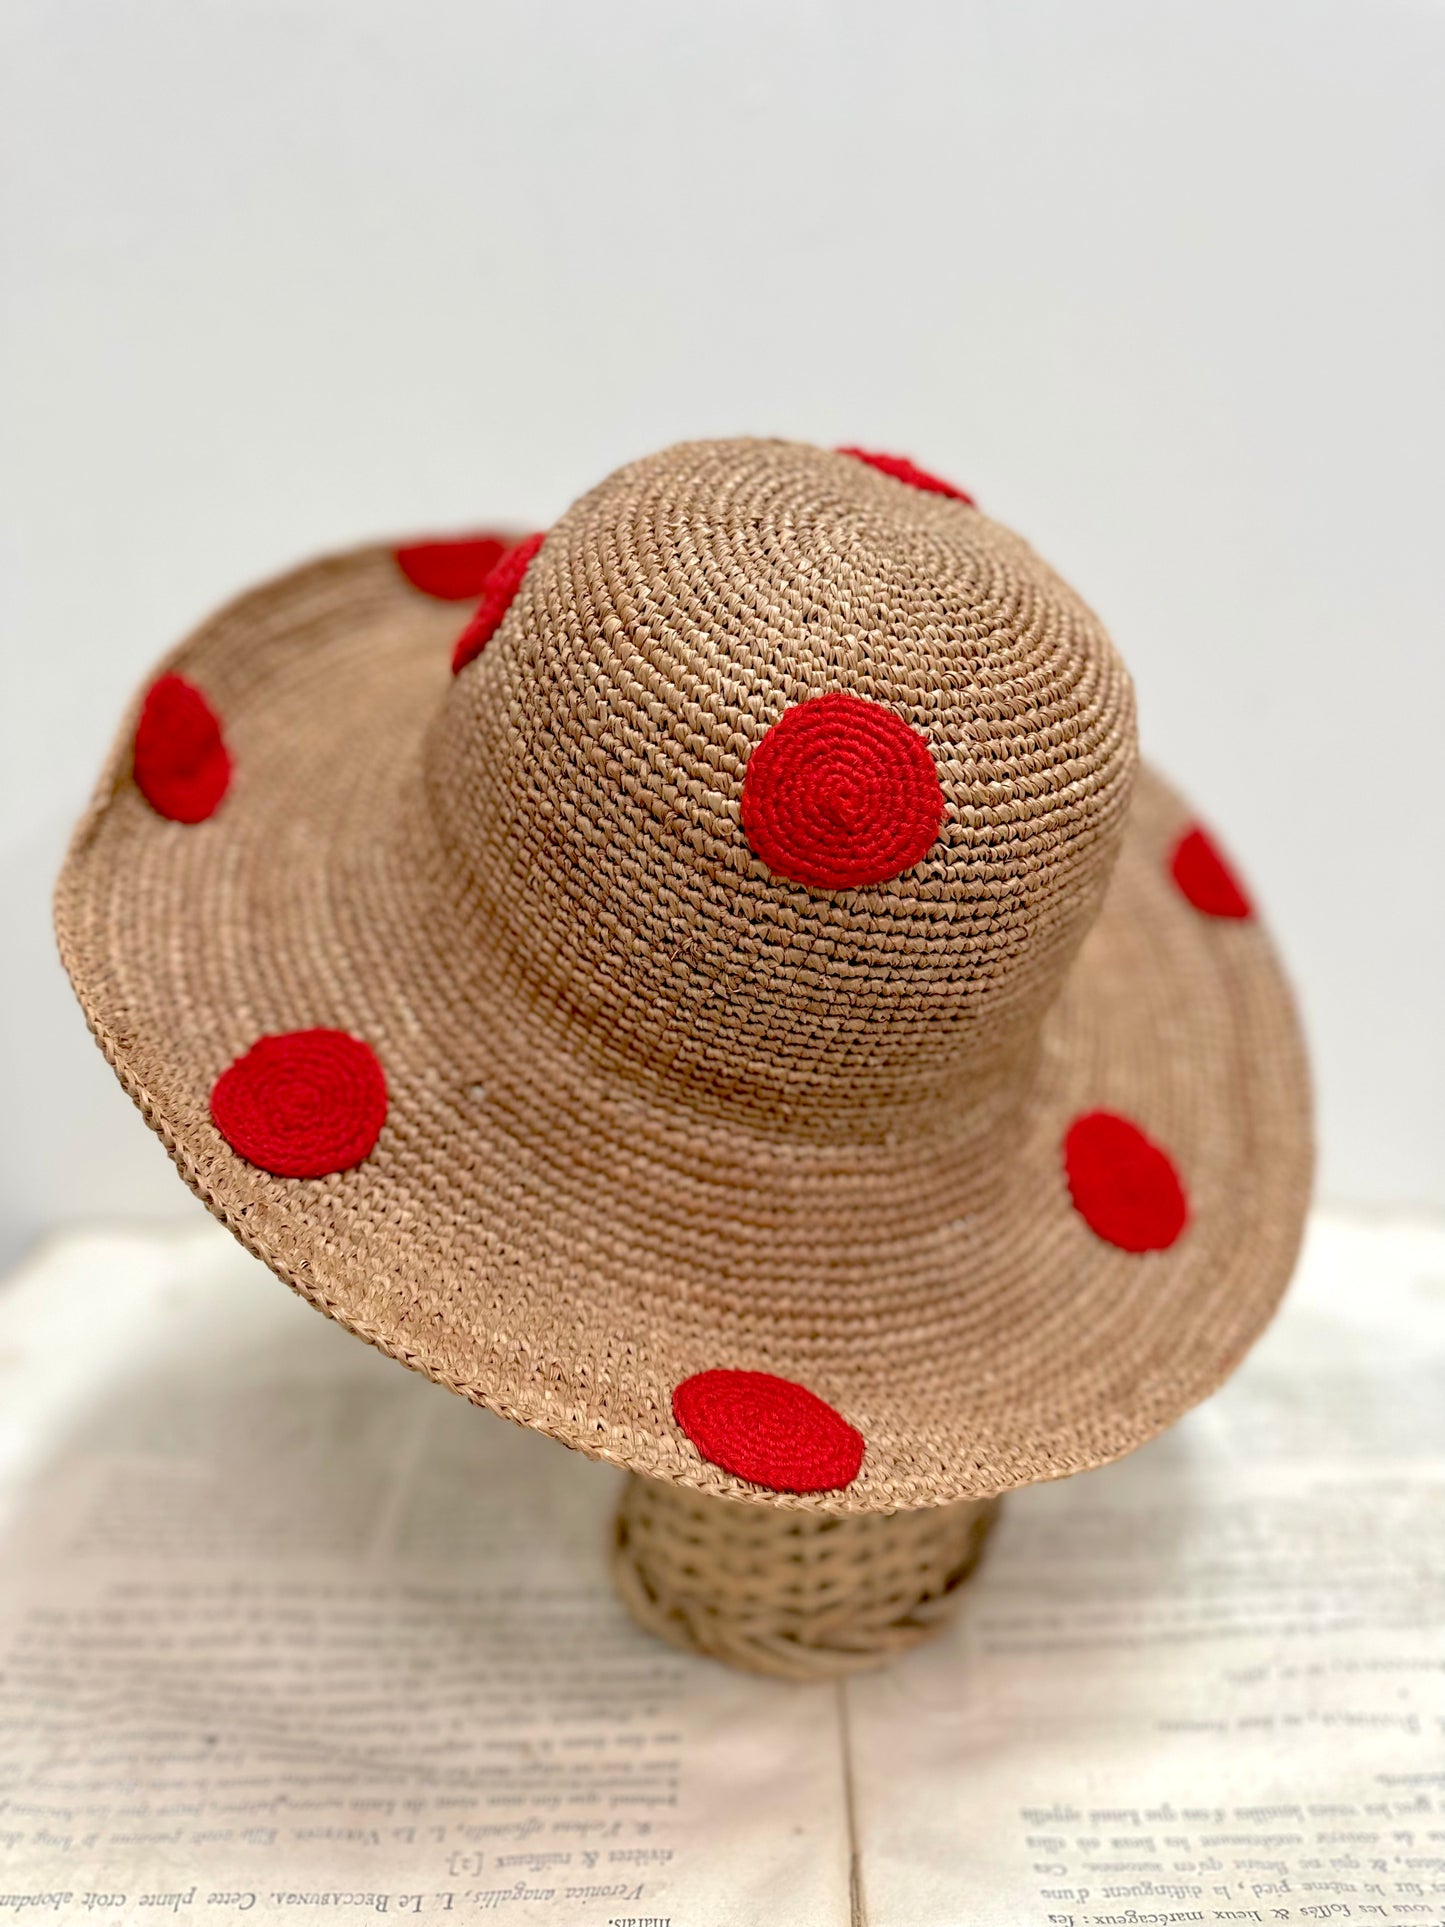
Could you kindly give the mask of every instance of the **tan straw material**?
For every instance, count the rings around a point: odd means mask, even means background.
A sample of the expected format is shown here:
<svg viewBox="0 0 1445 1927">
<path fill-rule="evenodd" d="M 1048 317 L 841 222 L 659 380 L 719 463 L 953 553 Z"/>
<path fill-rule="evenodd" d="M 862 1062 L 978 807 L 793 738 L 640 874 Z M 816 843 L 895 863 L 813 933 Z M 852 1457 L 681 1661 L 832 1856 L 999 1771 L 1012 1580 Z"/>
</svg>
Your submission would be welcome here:
<svg viewBox="0 0 1445 1927">
<path fill-rule="evenodd" d="M 940 1630 L 979 1558 L 1000 1501 L 967 1501 L 892 1515 L 865 1512 L 843 1517 L 739 1504 L 633 1474 L 627 1482 L 615 1523 L 613 1573 L 618 1591 L 639 1624 L 677 1646 L 754 1672 L 803 1681 L 836 1677 L 877 1667 Z"/>
<path fill-rule="evenodd" d="M 1131 684 L 1095 616 L 1022 540 L 974 509 L 816 448 L 742 440 L 688 445 L 631 465 L 583 498 L 550 530 L 496 636 L 457 677 L 448 662 L 464 613 L 418 594 L 382 547 L 322 560 L 244 596 L 202 627 L 167 665 L 201 689 L 222 720 L 235 774 L 216 814 L 196 824 L 161 820 L 132 782 L 129 723 L 67 858 L 56 909 L 62 953 L 100 1045 L 197 1194 L 282 1279 L 353 1332 L 469 1399 L 604 1460 L 705 1493 L 833 1515 L 944 1505 L 1098 1465 L 1149 1439 L 1222 1382 L 1266 1323 L 1288 1278 L 1301 1228 L 1310 1160 L 1305 1066 L 1290 999 L 1261 923 L 1200 915 L 1168 874 L 1187 809 L 1136 760 Z M 890 881 L 830 891 L 788 881 L 750 848 L 740 803 L 750 753 L 791 706 L 840 690 L 886 706 L 924 739 L 941 783 L 944 819 L 926 855 Z M 371 1046 L 386 1072 L 387 1121 L 365 1162 L 323 1178 L 272 1177 L 237 1155 L 210 1119 L 212 1085 L 263 1034 L 335 1026 Z M 761 1371 L 806 1385 L 863 1436 L 862 1469 L 840 1490 L 779 1493 L 712 1464 L 674 1418 L 672 1394 L 691 1374 Z M 1122 1113 L 1167 1150 L 1188 1187 L 1189 1224 L 1170 1249 L 1126 1251 L 1100 1238 L 1070 1201 L 1060 1150 L 1072 1120 L 1099 1107 Z"/>
</svg>

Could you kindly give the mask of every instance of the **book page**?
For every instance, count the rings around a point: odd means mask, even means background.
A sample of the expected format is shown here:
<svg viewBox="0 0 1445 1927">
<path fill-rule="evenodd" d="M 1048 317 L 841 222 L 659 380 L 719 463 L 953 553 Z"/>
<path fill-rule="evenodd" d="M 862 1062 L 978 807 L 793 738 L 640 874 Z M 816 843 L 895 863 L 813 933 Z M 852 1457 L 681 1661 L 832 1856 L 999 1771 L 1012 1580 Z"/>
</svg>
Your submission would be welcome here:
<svg viewBox="0 0 1445 1927">
<path fill-rule="evenodd" d="M 1010 1497 L 983 1568 L 949 1632 L 884 1673 L 849 1682 L 847 1698 L 866 1918 L 876 1927 L 1107 1927 L 1148 1922 L 1445 1922 L 1445 1231 L 1322 1219 L 1313 1226 L 1301 1271 L 1277 1323 L 1229 1387 L 1175 1430 L 1116 1467 Z"/>
<path fill-rule="evenodd" d="M 605 1539 L 620 1475 L 479 1411 L 384 1359 L 303 1305 L 209 1221 L 180 1238 L 85 1237 L 55 1247 L 0 1290 L 0 1922 L 352 1922 L 377 1915 L 501 1919 L 547 1927 L 846 1923 L 850 1874 L 837 1694 L 752 1679 L 676 1653 L 635 1628 L 609 1588 Z"/>
<path fill-rule="evenodd" d="M 183 1239 L 89 1238 L 58 1247 L 0 1293 L 0 1919 L 339 1921 L 377 1913 L 468 1914 L 555 1923 L 867 1923 L 869 1927 L 1247 1919 L 1445 1922 L 1445 1234 L 1321 1221 L 1282 1319 L 1229 1388 L 1172 1433 L 1114 1468 L 1010 1498 L 985 1568 L 939 1641 L 844 1689 L 758 1682 L 671 1652 L 634 1629 L 610 1594 L 603 1548 L 618 1475 L 480 1413 L 399 1370 L 305 1308 L 211 1226 Z M 849 1894 L 849 1789 L 860 1885 Z"/>
</svg>

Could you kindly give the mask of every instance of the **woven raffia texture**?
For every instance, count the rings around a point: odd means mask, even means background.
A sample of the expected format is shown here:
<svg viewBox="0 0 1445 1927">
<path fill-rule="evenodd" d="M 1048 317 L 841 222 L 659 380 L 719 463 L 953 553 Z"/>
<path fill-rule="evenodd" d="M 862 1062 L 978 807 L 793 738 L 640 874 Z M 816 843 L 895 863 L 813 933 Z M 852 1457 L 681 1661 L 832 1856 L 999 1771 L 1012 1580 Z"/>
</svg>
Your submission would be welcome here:
<svg viewBox="0 0 1445 1927">
<path fill-rule="evenodd" d="M 975 1567 L 996 1513 L 998 1501 L 965 1502 L 904 1513 L 822 1517 L 812 1513 L 746 1506 L 634 1475 L 627 1481 L 615 1523 L 613 1574 L 619 1593 L 641 1626 L 680 1647 L 751 1671 L 797 1680 L 824 1679 L 876 1667 L 939 1630 L 957 1604 L 959 1589 Z"/>
<path fill-rule="evenodd" d="M 426 785 L 454 918 L 467 939 L 456 973 L 507 990 L 545 1032 L 611 1084 L 684 1120 L 697 1137 L 860 1154 L 905 1136 L 921 1149 L 943 1137 L 959 1164 L 975 1158 L 1014 1113 L 1046 1010 L 1097 913 L 1125 827 L 1136 760 L 1132 685 L 1097 619 L 1015 536 L 957 503 L 918 492 L 842 458 L 778 445 L 698 444 L 622 471 L 571 509 L 549 534 L 499 635 L 436 712 L 425 754 Z M 905 876 L 873 887 L 812 892 L 758 861 L 741 829 L 741 786 L 752 749 L 791 706 L 830 692 L 873 700 L 924 736 L 950 807 L 945 832 Z"/>
<path fill-rule="evenodd" d="M 549 532 L 485 651 L 453 677 L 458 611 L 420 595 L 382 548 L 313 564 L 234 603 L 170 659 L 219 715 L 234 770 L 221 807 L 195 825 L 161 820 L 133 785 L 128 726 L 72 849 L 56 905 L 62 950 L 97 1038 L 196 1192 L 282 1278 L 354 1332 L 471 1400 L 624 1467 L 722 1496 L 825 1512 L 891 1512 L 977 1496 L 1100 1464 L 1151 1437 L 1228 1375 L 1274 1309 L 1297 1248 L 1310 1164 L 1305 1073 L 1290 1000 L 1262 925 L 1201 917 L 1168 874 L 1189 810 L 1136 760 L 1131 684 L 1099 621 L 1021 539 L 974 509 L 814 448 L 752 441 L 687 445 L 631 465 L 583 498 Z M 813 889 L 778 873 L 750 846 L 743 819 L 744 772 L 764 733 L 794 706 L 830 693 L 882 705 L 925 740 L 943 799 L 936 838 L 909 869 L 878 884 Z M 374 1149 L 355 1169 L 315 1179 L 270 1176 L 238 1156 L 211 1121 L 212 1086 L 261 1034 L 331 1026 L 364 1041 L 385 1071 L 388 1110 Z M 674 1419 L 677 1384 L 716 1367 L 773 1373 L 805 1384 L 864 1436 L 862 1470 L 840 1491 L 775 1495 L 708 1462 Z M 1170 1152 L 1189 1194 L 1189 1226 L 1172 1249 L 1136 1255 L 1102 1241 L 1069 1202 L 1061 1150 L 1072 1119 L 1099 1106 L 1122 1112 Z M 768 836 L 790 833 L 764 797 Z"/>
</svg>

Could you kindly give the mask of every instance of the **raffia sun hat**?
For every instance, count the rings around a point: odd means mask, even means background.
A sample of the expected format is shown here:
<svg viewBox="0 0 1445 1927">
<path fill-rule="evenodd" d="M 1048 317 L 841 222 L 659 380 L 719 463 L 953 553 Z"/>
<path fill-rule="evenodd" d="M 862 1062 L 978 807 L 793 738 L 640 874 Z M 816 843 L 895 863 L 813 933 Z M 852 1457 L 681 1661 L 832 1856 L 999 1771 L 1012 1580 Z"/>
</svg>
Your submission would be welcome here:
<svg viewBox="0 0 1445 1927">
<path fill-rule="evenodd" d="M 235 601 L 179 647 L 129 717 L 65 863 L 56 908 L 62 955 L 99 1044 L 195 1192 L 283 1280 L 354 1333 L 470 1400 L 594 1456 L 700 1494 L 831 1516 L 938 1507 L 1100 1465 L 1147 1440 L 1222 1383 L 1268 1320 L 1293 1265 L 1309 1179 L 1308 1087 L 1296 1021 L 1273 949 L 1240 884 L 1174 791 L 1137 761 L 1131 682 L 1095 616 L 1028 546 L 956 490 L 902 461 L 756 439 L 684 445 L 624 467 L 539 537 L 365 548 L 306 566 Z"/>
</svg>

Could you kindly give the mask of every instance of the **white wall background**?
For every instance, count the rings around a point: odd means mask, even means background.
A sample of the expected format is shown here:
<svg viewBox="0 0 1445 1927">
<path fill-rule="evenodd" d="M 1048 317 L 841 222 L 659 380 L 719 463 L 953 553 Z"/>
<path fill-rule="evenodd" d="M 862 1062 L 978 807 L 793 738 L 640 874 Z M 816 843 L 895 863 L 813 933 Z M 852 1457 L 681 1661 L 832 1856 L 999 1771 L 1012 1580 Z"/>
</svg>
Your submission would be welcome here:
<svg viewBox="0 0 1445 1927">
<path fill-rule="evenodd" d="M 92 1047 L 50 949 L 48 886 L 123 703 L 161 649 L 229 592 L 314 550 L 371 535 L 504 519 L 541 524 L 620 460 L 685 435 L 755 431 L 900 449 L 958 479 L 1031 537 L 1100 609 L 1137 674 L 1147 751 L 1183 781 L 1244 862 L 1299 982 L 1319 1066 L 1325 1193 L 1344 1200 L 1445 1202 L 1441 785 L 1445 279 L 1445 10 L 1424 0 L 990 0 L 431 0 L 10 0 L 0 9 L 4 649 L 0 994 L 0 1249 L 14 1251 L 52 1223 L 197 1211 Z"/>
</svg>

